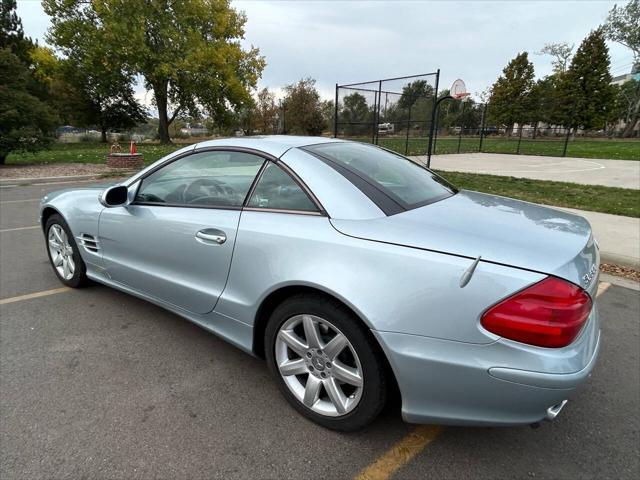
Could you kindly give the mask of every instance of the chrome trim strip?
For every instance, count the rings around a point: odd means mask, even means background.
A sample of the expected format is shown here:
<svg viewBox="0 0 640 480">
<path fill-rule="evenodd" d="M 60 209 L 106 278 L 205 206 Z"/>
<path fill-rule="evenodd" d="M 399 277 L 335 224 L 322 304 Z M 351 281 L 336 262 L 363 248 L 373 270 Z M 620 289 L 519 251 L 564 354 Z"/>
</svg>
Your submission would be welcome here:
<svg viewBox="0 0 640 480">
<path fill-rule="evenodd" d="M 327 216 L 322 213 L 323 212 L 315 211 L 294 210 L 282 209 L 271 208 L 255 207 L 245 207 L 242 211 L 249 211 L 262 212 L 275 213 L 296 214 L 300 215 L 317 216 Z"/>
</svg>

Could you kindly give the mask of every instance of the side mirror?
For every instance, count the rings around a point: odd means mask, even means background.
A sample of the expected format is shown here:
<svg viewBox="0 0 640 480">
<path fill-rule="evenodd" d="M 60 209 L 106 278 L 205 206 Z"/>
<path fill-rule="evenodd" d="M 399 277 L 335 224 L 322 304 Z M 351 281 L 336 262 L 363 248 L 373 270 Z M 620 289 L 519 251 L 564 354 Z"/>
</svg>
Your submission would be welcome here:
<svg viewBox="0 0 640 480">
<path fill-rule="evenodd" d="M 105 207 L 110 207 L 126 206 L 129 202 L 128 188 L 123 185 L 116 185 L 106 189 L 100 196 L 100 201 Z"/>
</svg>

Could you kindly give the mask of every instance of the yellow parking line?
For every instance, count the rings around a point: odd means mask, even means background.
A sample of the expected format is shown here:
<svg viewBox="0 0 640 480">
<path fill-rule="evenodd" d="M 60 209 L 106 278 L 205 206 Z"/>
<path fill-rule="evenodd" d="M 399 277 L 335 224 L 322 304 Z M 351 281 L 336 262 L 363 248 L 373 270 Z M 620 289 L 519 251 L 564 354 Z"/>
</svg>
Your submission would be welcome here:
<svg viewBox="0 0 640 480">
<path fill-rule="evenodd" d="M 59 288 L 27 294 L 3 299 L 0 299 L 0 305 L 8 304 L 30 299 L 42 297 L 56 294 L 65 292 L 72 289 L 68 287 Z"/>
<path fill-rule="evenodd" d="M 596 297 L 598 297 L 604 293 L 611 285 L 611 283 L 605 282 L 600 282 L 596 295 Z"/>
<path fill-rule="evenodd" d="M 393 446 L 373 463 L 356 475 L 355 480 L 383 480 L 387 479 L 400 468 L 411 460 L 439 435 L 443 431 L 443 427 L 437 426 L 422 425 L 416 427 L 407 435 Z"/>
<path fill-rule="evenodd" d="M 26 230 L 40 228 L 42 227 L 40 225 L 36 225 L 34 226 L 23 227 L 4 229 L 0 229 L 0 233 L 15 231 Z"/>
<path fill-rule="evenodd" d="M 38 198 L 34 199 L 14 200 L 4 200 L 0 201 L 0 205 L 21 203 L 36 202 L 41 200 Z"/>
</svg>

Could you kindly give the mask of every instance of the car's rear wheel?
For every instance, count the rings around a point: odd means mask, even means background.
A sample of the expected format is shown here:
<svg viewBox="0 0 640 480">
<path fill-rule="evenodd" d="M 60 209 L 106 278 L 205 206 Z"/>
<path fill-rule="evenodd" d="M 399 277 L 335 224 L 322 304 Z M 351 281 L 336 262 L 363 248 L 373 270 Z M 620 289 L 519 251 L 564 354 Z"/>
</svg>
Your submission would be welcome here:
<svg viewBox="0 0 640 480">
<path fill-rule="evenodd" d="M 267 361 L 283 394 L 296 410 L 320 425 L 337 430 L 350 431 L 360 429 L 375 419 L 385 405 L 387 394 L 385 367 L 379 348 L 364 325 L 346 308 L 338 302 L 320 296 L 303 294 L 290 298 L 275 309 L 267 327 L 265 340 Z"/>
<path fill-rule="evenodd" d="M 86 267 L 79 252 L 78 247 L 72 234 L 68 226 L 62 217 L 58 214 L 54 214 L 48 218 L 45 226 L 45 230 L 48 256 L 54 271 L 61 282 L 67 286 L 75 288 L 85 285 L 88 281 L 86 274 Z"/>
</svg>

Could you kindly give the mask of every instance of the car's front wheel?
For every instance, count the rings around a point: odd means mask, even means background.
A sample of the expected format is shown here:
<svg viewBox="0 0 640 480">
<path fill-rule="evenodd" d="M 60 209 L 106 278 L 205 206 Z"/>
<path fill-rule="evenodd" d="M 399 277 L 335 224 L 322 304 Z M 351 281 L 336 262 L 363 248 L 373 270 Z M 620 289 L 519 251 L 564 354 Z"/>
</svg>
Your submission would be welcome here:
<svg viewBox="0 0 640 480">
<path fill-rule="evenodd" d="M 67 286 L 76 288 L 85 285 L 88 281 L 86 274 L 86 267 L 79 252 L 77 244 L 68 226 L 62 217 L 55 213 L 48 218 L 45 226 L 45 230 L 48 256 L 55 273 L 61 282 Z"/>
<path fill-rule="evenodd" d="M 265 342 L 267 362 L 283 394 L 296 410 L 320 425 L 337 430 L 350 431 L 360 429 L 375 419 L 385 405 L 387 394 L 385 367 L 380 351 L 365 326 L 346 308 L 338 302 L 320 296 L 304 294 L 290 298 L 274 310 L 267 327 Z"/>
</svg>

